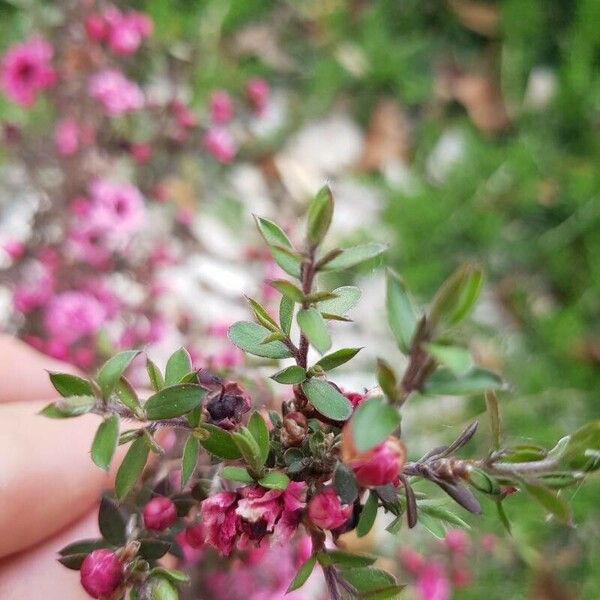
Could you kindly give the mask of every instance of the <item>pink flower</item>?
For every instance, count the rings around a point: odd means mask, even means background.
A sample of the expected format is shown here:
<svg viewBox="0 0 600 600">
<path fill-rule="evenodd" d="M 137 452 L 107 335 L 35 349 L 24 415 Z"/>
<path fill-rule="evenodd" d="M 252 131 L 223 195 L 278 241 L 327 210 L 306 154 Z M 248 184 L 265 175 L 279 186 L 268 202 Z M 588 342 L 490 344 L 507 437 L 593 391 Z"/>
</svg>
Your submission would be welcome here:
<svg viewBox="0 0 600 600">
<path fill-rule="evenodd" d="M 146 215 L 144 201 L 140 192 L 136 187 L 129 184 L 112 182 L 104 179 L 96 179 L 90 184 L 89 189 L 92 204 L 89 217 L 91 221 L 96 227 L 108 230 L 110 233 L 119 237 L 127 236 L 140 230 L 144 224 Z"/>
<path fill-rule="evenodd" d="M 404 569 L 413 576 L 417 576 L 420 571 L 425 563 L 424 559 L 422 555 L 412 550 L 412 549 L 405 548 L 400 551 L 399 556 L 400 561 Z"/>
<path fill-rule="evenodd" d="M 233 136 L 225 129 L 217 127 L 213 127 L 206 132 L 203 139 L 204 148 L 218 161 L 224 164 L 230 164 L 238 151 Z"/>
<path fill-rule="evenodd" d="M 25 250 L 25 245 L 22 241 L 13 239 L 9 239 L 2 244 L 2 248 L 11 259 L 15 260 L 19 258 L 24 254 Z"/>
<path fill-rule="evenodd" d="M 104 268 L 108 266 L 111 253 L 107 231 L 88 221 L 83 221 L 72 228 L 68 236 L 68 247 L 72 254 L 76 259 L 88 264 L 98 269 Z"/>
<path fill-rule="evenodd" d="M 311 499 L 308 505 L 308 517 L 313 524 L 323 529 L 331 530 L 339 528 L 347 522 L 352 513 L 352 506 L 342 504 L 338 496 L 333 488 L 327 488 L 316 495 Z"/>
<path fill-rule="evenodd" d="M 205 541 L 214 548 L 222 555 L 226 556 L 231 553 L 235 544 L 238 531 L 238 524 L 239 518 L 236 513 L 236 506 L 237 494 L 233 492 L 220 492 L 204 500 L 201 505 L 200 513 L 202 522 L 205 528 L 206 536 Z"/>
<path fill-rule="evenodd" d="M 12 46 L 5 55 L 2 64 L 2 88 L 10 100 L 26 108 L 31 107 L 35 102 L 39 92 L 52 86 L 56 80 L 56 74 L 50 63 L 53 56 L 53 47 L 46 41 L 39 38 L 34 38 L 26 42 Z"/>
<path fill-rule="evenodd" d="M 357 482 L 362 486 L 367 487 L 374 487 L 393 483 L 398 477 L 405 461 L 406 452 L 402 443 L 396 438 L 390 437 L 383 443 L 379 445 L 372 450 L 353 459 L 347 462 L 348 466 L 352 468 L 356 477 Z"/>
<path fill-rule="evenodd" d="M 152 33 L 153 29 L 153 25 L 152 21 L 148 15 L 134 11 L 124 13 L 113 7 L 111 7 L 105 11 L 103 15 L 108 27 L 107 38 L 109 48 L 116 54 L 124 56 L 132 54 L 137 51 L 145 37 L 149 37 Z"/>
<path fill-rule="evenodd" d="M 212 93 L 210 100 L 210 112 L 212 121 L 217 124 L 224 124 L 230 121 L 233 116 L 233 104 L 229 95 L 225 90 L 218 90 Z"/>
<path fill-rule="evenodd" d="M 190 129 L 196 127 L 199 121 L 193 111 L 182 102 L 178 100 L 173 100 L 168 107 L 175 118 L 177 125 L 183 129 Z"/>
<path fill-rule="evenodd" d="M 77 123 L 74 119 L 66 118 L 58 122 L 55 129 L 54 140 L 57 151 L 61 156 L 70 156 L 76 153 L 79 147 L 79 128 Z"/>
<path fill-rule="evenodd" d="M 105 69 L 90 77 L 88 84 L 88 92 L 92 98 L 101 103 L 107 115 L 113 117 L 117 116 L 140 109 L 144 103 L 144 96 L 141 90 L 137 84 L 129 80 L 118 69 Z"/>
<path fill-rule="evenodd" d="M 456 554 L 463 554 L 468 551 L 470 544 L 469 538 L 463 530 L 457 529 L 451 529 L 446 534 L 444 542 L 450 552 Z"/>
<path fill-rule="evenodd" d="M 107 549 L 99 549 L 90 553 L 83 561 L 80 571 L 81 584 L 89 595 L 94 598 L 106 597 L 114 592 L 121 583 L 123 576 L 123 567 L 117 555 Z"/>
<path fill-rule="evenodd" d="M 251 107 L 254 112 L 259 115 L 263 113 L 267 105 L 269 99 L 270 91 L 268 84 L 264 79 L 258 78 L 251 78 L 246 85 L 246 96 Z"/>
<path fill-rule="evenodd" d="M 45 309 L 43 319 L 44 328 L 51 337 L 71 343 L 87 335 L 95 334 L 104 322 L 106 317 L 106 311 L 102 304 L 90 294 L 77 291 L 67 291 L 53 297 Z"/>
<path fill-rule="evenodd" d="M 102 15 L 96 14 L 91 14 L 84 20 L 84 26 L 88 39 L 93 42 L 102 42 L 106 37 L 108 30 L 107 24 Z"/>
<path fill-rule="evenodd" d="M 143 508 L 143 519 L 146 529 L 154 531 L 162 531 L 172 526 L 177 519 L 177 514 L 175 504 L 169 498 L 161 497 L 157 497 L 150 500 Z"/>
<path fill-rule="evenodd" d="M 450 600 L 450 584 L 443 569 L 437 563 L 428 563 L 421 569 L 416 582 L 416 590 L 420 600 Z"/>
<path fill-rule="evenodd" d="M 35 267 L 27 272 L 25 280 L 14 289 L 12 299 L 13 305 L 16 310 L 25 314 L 42 307 L 49 301 L 53 293 L 55 284 L 54 276 L 49 269 L 37 262 Z"/>
</svg>

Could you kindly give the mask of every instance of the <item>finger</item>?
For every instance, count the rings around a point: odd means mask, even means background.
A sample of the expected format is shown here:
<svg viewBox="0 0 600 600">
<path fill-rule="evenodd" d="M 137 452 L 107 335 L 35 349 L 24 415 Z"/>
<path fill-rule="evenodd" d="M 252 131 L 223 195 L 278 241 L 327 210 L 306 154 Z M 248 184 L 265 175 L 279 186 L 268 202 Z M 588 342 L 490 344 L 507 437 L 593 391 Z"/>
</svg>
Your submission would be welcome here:
<svg viewBox="0 0 600 600">
<path fill-rule="evenodd" d="M 53 359 L 40 353 L 21 341 L 7 335 L 0 334 L 0 403 L 5 402 L 29 401 L 44 398 L 51 398 L 57 395 L 49 379 L 47 371 L 57 371 L 73 373 L 78 372 L 73 366 Z"/>
<path fill-rule="evenodd" d="M 66 545 L 79 539 L 94 538 L 99 537 L 95 514 L 90 513 L 74 525 L 32 549 L 0 562 L 0 599 L 5 600 L 84 600 L 89 598 L 81 587 L 79 580 L 79 572 L 67 569 L 57 561 L 57 551 Z"/>
<path fill-rule="evenodd" d="M 0 422 L 3 428 L 0 441 L 0 558 L 28 547 L 54 534 L 78 518 L 97 502 L 100 493 L 111 486 L 112 477 L 95 466 L 90 459 L 89 451 L 95 430 L 100 423 L 96 415 L 86 415 L 75 419 L 55 420 L 36 415 L 46 403 L 42 402 L 4 404 L 0 406 Z M 113 470 L 118 458 L 113 463 Z"/>
</svg>

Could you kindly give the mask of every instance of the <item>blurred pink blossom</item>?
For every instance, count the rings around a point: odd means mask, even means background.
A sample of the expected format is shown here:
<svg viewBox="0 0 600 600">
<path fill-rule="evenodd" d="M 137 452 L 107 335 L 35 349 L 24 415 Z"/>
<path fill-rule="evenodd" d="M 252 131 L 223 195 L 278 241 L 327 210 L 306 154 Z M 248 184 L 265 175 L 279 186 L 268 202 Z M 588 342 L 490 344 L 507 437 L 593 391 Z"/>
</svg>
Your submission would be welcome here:
<svg viewBox="0 0 600 600">
<path fill-rule="evenodd" d="M 231 98 L 227 92 L 223 90 L 216 90 L 212 95 L 210 99 L 210 108 L 211 120 L 216 124 L 224 124 L 230 121 L 233 116 L 233 104 Z"/>
<path fill-rule="evenodd" d="M 264 79 L 258 78 L 251 78 L 246 85 L 246 95 L 249 103 L 252 109 L 256 114 L 260 115 L 265 111 L 270 95 L 270 89 L 268 84 Z"/>
<path fill-rule="evenodd" d="M 24 254 L 25 250 L 25 244 L 19 240 L 9 239 L 2 244 L 2 248 L 11 259 L 15 260 L 19 258 Z"/>
<path fill-rule="evenodd" d="M 218 161 L 224 164 L 231 163 L 237 152 L 235 140 L 229 131 L 223 128 L 217 127 L 213 127 L 206 132 L 203 139 L 204 148 Z"/>
<path fill-rule="evenodd" d="M 451 595 L 451 590 L 449 582 L 443 568 L 436 563 L 432 562 L 424 565 L 420 571 L 415 584 L 417 593 L 420 600 L 449 600 Z"/>
<path fill-rule="evenodd" d="M 120 237 L 129 235 L 140 230 L 145 223 L 146 213 L 144 201 L 142 194 L 136 187 L 127 183 L 118 183 L 103 179 L 96 179 L 90 184 L 89 189 L 92 204 L 89 217 L 91 222 L 96 226 L 107 230 L 114 236 Z"/>
<path fill-rule="evenodd" d="M 137 84 L 127 79 L 120 70 L 110 68 L 99 72 L 90 77 L 88 84 L 88 92 L 90 96 L 102 104 L 103 108 L 108 116 L 117 116 L 140 109 L 144 103 L 144 96 L 141 90 Z"/>
<path fill-rule="evenodd" d="M 79 148 L 79 128 L 77 123 L 74 119 L 66 118 L 59 121 L 55 127 L 54 140 L 57 153 L 63 156 L 70 156 L 76 153 Z"/>
<path fill-rule="evenodd" d="M 95 297 L 90 294 L 78 291 L 66 291 L 53 297 L 45 309 L 43 319 L 44 327 L 47 333 L 54 339 L 69 343 L 75 342 L 85 336 L 95 334 L 106 320 L 106 312 L 103 306 Z"/>
<path fill-rule="evenodd" d="M 153 29 L 153 25 L 152 21 L 148 15 L 136 11 L 122 12 L 116 8 L 111 6 L 105 10 L 103 14 L 104 20 L 107 25 L 107 40 L 110 50 L 116 54 L 125 56 L 135 53 L 140 46 L 144 38 L 149 37 L 152 33 Z"/>
<path fill-rule="evenodd" d="M 28 41 L 12 46 L 6 53 L 2 62 L 2 71 L 1 76 L 2 88 L 10 100 L 26 108 L 31 107 L 35 102 L 39 92 L 52 86 L 56 80 L 56 73 L 50 63 L 53 56 L 53 48 L 48 42 L 40 38 L 33 38 Z"/>
</svg>

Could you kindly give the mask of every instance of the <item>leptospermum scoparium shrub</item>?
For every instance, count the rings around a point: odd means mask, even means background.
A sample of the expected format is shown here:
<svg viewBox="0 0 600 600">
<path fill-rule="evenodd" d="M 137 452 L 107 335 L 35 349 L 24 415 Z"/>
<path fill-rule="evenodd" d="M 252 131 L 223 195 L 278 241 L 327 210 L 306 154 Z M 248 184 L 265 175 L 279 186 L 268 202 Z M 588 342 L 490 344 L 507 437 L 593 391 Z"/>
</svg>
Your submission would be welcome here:
<svg viewBox="0 0 600 600">
<path fill-rule="evenodd" d="M 383 253 L 386 247 L 373 243 L 351 248 L 327 250 L 323 244 L 335 209 L 331 192 L 325 186 L 309 205 L 304 248 L 295 249 L 278 224 L 257 217 L 258 227 L 276 262 L 292 279 L 271 282 L 282 295 L 277 318 L 252 299 L 248 299 L 255 321 L 234 323 L 229 332 L 230 341 L 248 354 L 271 360 L 292 359 L 294 364 L 272 373 L 271 380 L 290 388 L 292 399 L 283 402 L 279 410 L 262 413 L 238 382 L 226 381 L 205 370 L 193 371 L 187 351 L 180 349 L 169 359 L 164 373 L 147 359 L 148 376 L 154 392 L 142 401 L 123 373 L 139 353 L 133 350 L 116 355 L 102 367 L 94 381 L 54 372 L 50 378 L 63 398 L 42 411 L 52 418 L 72 417 L 91 412 L 104 418 L 92 443 L 91 458 L 100 468 L 107 469 L 118 444 L 130 444 L 117 473 L 114 492 L 103 497 L 99 517 L 101 539 L 73 543 L 60 551 L 60 561 L 69 568 L 80 569 L 82 584 L 92 597 L 123 598 L 175 599 L 188 578 L 182 572 L 162 567 L 157 561 L 168 552 L 180 558 L 182 539 L 193 548 L 211 548 L 223 556 L 234 556 L 261 546 L 287 543 L 302 529 L 308 534 L 313 548 L 289 585 L 288 591 L 298 590 L 316 568 L 321 569 L 330 598 L 395 598 L 403 588 L 392 575 L 373 567 L 375 557 L 350 553 L 338 546 L 340 534 L 353 530 L 360 538 L 370 531 L 380 510 L 394 516 L 386 530 L 395 535 L 404 521 L 411 529 L 421 520 L 461 524 L 460 516 L 432 501 L 428 493 L 413 491 L 413 483 L 421 479 L 442 490 L 459 507 L 476 515 L 482 510 L 477 495 L 491 496 L 506 527 L 510 527 L 502 502 L 509 493 L 524 492 L 555 518 L 569 523 L 572 517 L 559 489 L 576 483 L 600 464 L 600 421 L 587 424 L 548 451 L 532 445 L 504 446 L 495 391 L 503 385 L 498 375 L 475 366 L 468 351 L 452 342 L 453 331 L 471 312 L 482 286 L 482 272 L 475 266 L 463 266 L 444 283 L 425 312 L 418 312 L 402 280 L 392 272 L 387 276 L 387 319 L 399 348 L 409 359 L 401 376 L 383 357 L 377 364 L 379 387 L 366 395 L 345 393 L 332 381 L 332 371 L 354 358 L 361 348 L 341 348 L 333 351 L 326 321 L 343 321 L 360 294 L 355 286 L 323 290 L 316 284 L 321 273 L 350 269 Z M 476 433 L 478 422 L 473 422 L 449 445 L 433 448 L 418 460 L 408 460 L 409 451 L 401 440 L 401 409 L 414 393 L 433 395 L 485 394 L 491 427 L 491 449 L 484 457 L 466 460 L 457 455 Z M 155 435 L 164 428 L 175 428 L 185 435 L 181 452 L 165 453 Z M 181 468 L 181 490 L 165 483 L 174 468 Z M 316 363 L 308 364 L 311 346 L 322 356 Z M 299 327 L 298 339 L 291 333 L 294 319 Z M 146 469 L 150 454 L 158 455 Z"/>
</svg>

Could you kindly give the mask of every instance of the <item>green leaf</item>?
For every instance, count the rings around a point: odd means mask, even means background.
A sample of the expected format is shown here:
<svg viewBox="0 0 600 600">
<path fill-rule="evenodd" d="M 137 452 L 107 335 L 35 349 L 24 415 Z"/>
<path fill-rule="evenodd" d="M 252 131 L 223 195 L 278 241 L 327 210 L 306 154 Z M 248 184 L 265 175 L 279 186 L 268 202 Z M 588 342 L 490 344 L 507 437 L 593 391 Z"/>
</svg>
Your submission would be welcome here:
<svg viewBox="0 0 600 600">
<path fill-rule="evenodd" d="M 168 359 L 165 371 L 165 386 L 172 386 L 181 382 L 182 378 L 192 371 L 192 365 L 191 358 L 188 352 L 185 348 L 181 347 L 174 353 Z"/>
<path fill-rule="evenodd" d="M 390 365 L 384 360 L 378 357 L 377 362 L 377 377 L 379 385 L 384 393 L 389 399 L 391 403 L 397 403 L 400 399 L 399 386 L 394 372 Z"/>
<path fill-rule="evenodd" d="M 464 528 L 470 530 L 470 526 L 461 518 L 449 510 L 436 504 L 430 503 L 427 501 L 422 501 L 417 504 L 419 515 L 419 521 L 421 521 L 424 514 L 440 522 L 449 527 L 451 526 Z M 436 535 L 436 537 L 443 537 L 443 533 L 442 536 Z"/>
<path fill-rule="evenodd" d="M 291 250 L 292 246 L 291 242 L 281 228 L 273 222 L 263 218 L 255 216 L 254 218 L 260 233 L 269 247 L 272 255 L 277 264 L 287 273 L 294 277 L 299 277 L 300 273 L 300 259 L 294 257 L 293 252 L 285 252 L 285 250 Z"/>
<path fill-rule="evenodd" d="M 161 577 L 154 577 L 150 580 L 151 594 L 150 596 L 151 600 L 178 600 L 179 596 L 178 591 L 168 579 Z"/>
<path fill-rule="evenodd" d="M 341 349 L 322 357 L 316 364 L 321 367 L 324 371 L 330 371 L 342 365 L 352 359 L 362 348 L 358 347 L 359 348 L 345 348 Z"/>
<path fill-rule="evenodd" d="M 92 445 L 91 452 L 91 456 L 93 461 L 97 466 L 106 471 L 109 467 L 117 445 L 119 436 L 119 417 L 115 414 L 106 419 L 99 427 L 96 432 Z"/>
<path fill-rule="evenodd" d="M 591 471 L 600 468 L 600 420 L 596 420 L 585 425 L 570 436 L 561 457 L 561 462 L 573 469 L 585 471 Z"/>
<path fill-rule="evenodd" d="M 501 500 L 496 500 L 495 504 L 498 516 L 506 531 L 510 535 L 512 535 L 511 526 L 510 522 L 507 515 Z"/>
<path fill-rule="evenodd" d="M 73 396 L 63 398 L 47 405 L 39 414 L 51 418 L 60 419 L 80 416 L 90 411 L 93 407 L 95 403 L 95 398 L 91 396 Z"/>
<path fill-rule="evenodd" d="M 90 382 L 80 377 L 65 373 L 49 372 L 49 377 L 53 386 L 59 393 L 62 397 L 75 396 L 94 396 L 94 392 Z"/>
<path fill-rule="evenodd" d="M 500 389 L 502 386 L 502 379 L 496 374 L 481 368 L 476 367 L 469 372 L 459 377 L 455 376 L 449 369 L 438 369 L 430 376 L 425 385 L 423 391 L 426 394 L 439 395 L 466 395 L 479 393 L 490 390 Z"/>
<path fill-rule="evenodd" d="M 141 411 L 141 406 L 136 391 L 128 380 L 123 375 L 117 384 L 115 389 L 117 396 L 123 405 L 130 409 L 134 414 L 139 415 Z"/>
<path fill-rule="evenodd" d="M 317 558 L 322 567 L 335 565 L 341 568 L 356 568 L 367 567 L 375 563 L 376 557 L 355 554 L 339 550 L 325 550 L 317 553 Z"/>
<path fill-rule="evenodd" d="M 290 335 L 293 318 L 294 308 L 295 304 L 293 300 L 283 295 L 280 302 L 279 314 L 280 326 L 284 333 L 288 336 Z"/>
<path fill-rule="evenodd" d="M 285 490 L 288 486 L 290 482 L 289 477 L 284 473 L 280 471 L 270 471 L 268 474 L 261 478 L 258 482 L 262 487 L 269 489 L 281 490 Z"/>
<path fill-rule="evenodd" d="M 369 496 L 363 507 L 357 524 L 356 531 L 357 537 L 363 537 L 368 534 L 374 525 L 378 509 L 378 496 L 374 491 L 370 491 Z"/>
<path fill-rule="evenodd" d="M 455 375 L 458 377 L 465 374 L 473 368 L 473 359 L 471 354 L 467 349 L 459 347 L 432 343 L 428 343 L 423 345 L 427 351 L 437 362 L 446 367 Z"/>
<path fill-rule="evenodd" d="M 396 429 L 400 423 L 401 419 L 397 410 L 393 407 L 385 403 L 381 397 L 376 397 L 368 400 L 359 405 L 354 412 L 350 423 L 352 435 L 356 449 L 360 453 L 366 452 L 379 444 L 389 437 Z"/>
<path fill-rule="evenodd" d="M 126 540 L 126 520 L 118 505 L 113 499 L 105 495 L 102 498 L 98 515 L 98 524 L 100 532 L 106 541 L 116 546 L 121 546 L 125 544 Z"/>
<path fill-rule="evenodd" d="M 319 301 L 316 306 L 320 312 L 335 315 L 343 315 L 357 304 L 361 296 L 361 291 L 358 287 L 352 286 L 343 286 L 333 290 L 332 292 L 337 297 L 327 300 Z"/>
<path fill-rule="evenodd" d="M 179 584 L 185 583 L 189 583 L 190 579 L 188 575 L 182 571 L 174 569 L 167 569 L 163 567 L 154 567 L 149 574 L 151 576 L 159 576 L 168 579 L 174 583 Z"/>
<path fill-rule="evenodd" d="M 100 369 L 97 376 L 97 380 L 104 398 L 108 399 L 123 374 L 132 361 L 140 352 L 136 350 L 129 350 L 118 353 L 107 361 Z"/>
<path fill-rule="evenodd" d="M 413 337 L 416 329 L 417 321 L 417 317 L 412 298 L 403 280 L 395 272 L 388 270 L 386 277 L 386 302 L 387 320 L 400 350 L 405 354 L 409 353 Z"/>
<path fill-rule="evenodd" d="M 492 391 L 487 391 L 485 394 L 486 406 L 489 417 L 491 433 L 492 435 L 492 449 L 499 449 L 501 445 L 501 421 L 499 408 L 496 394 Z"/>
<path fill-rule="evenodd" d="M 107 543 L 104 539 L 88 539 L 82 540 L 69 544 L 58 551 L 58 554 L 62 556 L 66 556 L 74 554 L 82 554 L 86 555 L 94 550 L 107 547 Z"/>
<path fill-rule="evenodd" d="M 318 412 L 324 416 L 335 421 L 345 421 L 352 415 L 352 406 L 348 399 L 335 388 L 329 382 L 317 379 L 310 379 L 302 384 L 302 388 L 305 394 Z"/>
<path fill-rule="evenodd" d="M 198 406 L 206 393 L 206 391 L 198 385 L 190 384 L 177 384 L 162 389 L 148 398 L 144 406 L 147 415 L 149 420 L 158 420 L 174 418 L 181 416 L 189 412 Z"/>
<path fill-rule="evenodd" d="M 396 586 L 396 581 L 392 575 L 384 571 L 370 567 L 366 568 L 345 568 L 341 574 L 345 580 L 361 594 L 360 598 L 370 597 L 365 595 L 389 589 L 392 586 Z"/>
<path fill-rule="evenodd" d="M 156 365 L 151 359 L 147 358 L 146 363 L 146 367 L 151 386 L 156 391 L 158 391 L 164 387 L 164 379 L 162 374 L 160 370 Z"/>
<path fill-rule="evenodd" d="M 153 538 L 147 538 L 145 539 L 140 539 L 140 544 L 139 555 L 147 560 L 157 560 L 166 554 L 171 549 L 171 542 L 165 540 Z"/>
<path fill-rule="evenodd" d="M 572 519 L 571 512 L 566 502 L 549 489 L 540 485 L 524 482 L 524 486 L 528 494 L 550 513 L 560 521 L 570 524 Z"/>
<path fill-rule="evenodd" d="M 234 432 L 231 434 L 245 462 L 254 470 L 258 470 L 262 467 L 261 456 L 261 449 L 251 433 L 247 428 L 242 427 L 239 432 Z"/>
<path fill-rule="evenodd" d="M 199 440 L 201 445 L 210 453 L 219 458 L 233 460 L 241 458 L 241 454 L 234 440 L 228 432 L 214 425 L 210 424 L 204 423 L 201 428 L 208 433 L 208 437 L 204 439 Z"/>
<path fill-rule="evenodd" d="M 303 382 L 306 378 L 306 370 L 302 367 L 291 365 L 293 366 L 287 367 L 271 376 L 271 379 L 279 383 L 284 384 L 298 384 Z"/>
<path fill-rule="evenodd" d="M 225 466 L 220 473 L 220 477 L 224 479 L 234 481 L 246 483 L 254 483 L 254 478 L 251 476 L 246 468 L 234 466 Z"/>
<path fill-rule="evenodd" d="M 358 486 L 353 471 L 347 467 L 344 463 L 339 462 L 333 474 L 333 486 L 343 505 L 344 504 L 352 504 L 358 496 Z"/>
<path fill-rule="evenodd" d="M 296 590 L 302 587 L 308 579 L 312 573 L 316 564 L 317 560 L 316 555 L 313 555 L 302 564 L 298 570 L 293 580 L 290 584 L 286 591 L 286 594 Z"/>
<path fill-rule="evenodd" d="M 268 456 L 270 447 L 269 440 L 269 431 L 263 418 L 258 411 L 254 411 L 248 422 L 248 429 L 256 442 L 260 451 L 259 457 L 260 465 L 264 465 Z"/>
<path fill-rule="evenodd" d="M 182 489 L 186 485 L 194 471 L 197 463 L 200 444 L 197 438 L 192 435 L 189 435 L 185 444 L 182 457 L 181 478 L 181 485 Z"/>
<path fill-rule="evenodd" d="M 302 309 L 298 312 L 297 319 L 299 327 L 313 347 L 322 354 L 326 352 L 331 346 L 331 339 L 324 320 L 318 310 L 313 307 L 308 309 Z"/>
<path fill-rule="evenodd" d="M 404 585 L 392 585 L 378 590 L 374 590 L 370 592 L 365 592 L 360 596 L 361 600 L 390 600 L 398 598 L 398 595 L 403 591 L 406 586 Z"/>
<path fill-rule="evenodd" d="M 442 325 L 448 328 L 456 325 L 466 318 L 475 305 L 480 294 L 483 282 L 483 272 L 479 267 L 472 265 L 463 265 L 452 274 L 444 283 L 438 291 L 432 302 L 429 321 L 432 326 Z"/>
<path fill-rule="evenodd" d="M 332 193 L 328 185 L 324 185 L 319 191 L 309 205 L 307 211 L 307 239 L 310 246 L 314 248 L 320 244 L 324 238 L 330 226 L 333 217 L 334 205 Z"/>
<path fill-rule="evenodd" d="M 302 303 L 304 300 L 304 295 L 301 289 L 290 282 L 286 280 L 274 280 L 269 283 L 273 288 L 277 290 L 286 297 L 291 300 L 297 303 Z"/>
<path fill-rule="evenodd" d="M 118 499 L 121 500 L 132 490 L 136 482 L 141 475 L 147 460 L 150 449 L 145 437 L 140 437 L 133 441 L 120 467 L 117 472 L 115 482 L 115 492 Z"/>
<path fill-rule="evenodd" d="M 262 357 L 276 359 L 287 358 L 291 356 L 289 349 L 280 341 L 275 341 L 263 344 L 263 340 L 269 335 L 269 330 L 255 323 L 242 321 L 236 323 L 230 327 L 228 334 L 229 340 L 239 348 L 251 354 Z"/>
<path fill-rule="evenodd" d="M 341 254 L 323 266 L 323 270 L 328 271 L 335 271 L 349 269 L 369 260 L 373 259 L 381 255 L 388 249 L 386 245 L 375 243 L 369 243 L 342 250 Z"/>
<path fill-rule="evenodd" d="M 255 300 L 247 296 L 247 300 L 253 312 L 255 317 L 259 324 L 266 328 L 270 331 L 275 332 L 279 332 L 279 327 L 269 314 L 267 310 Z"/>
</svg>

